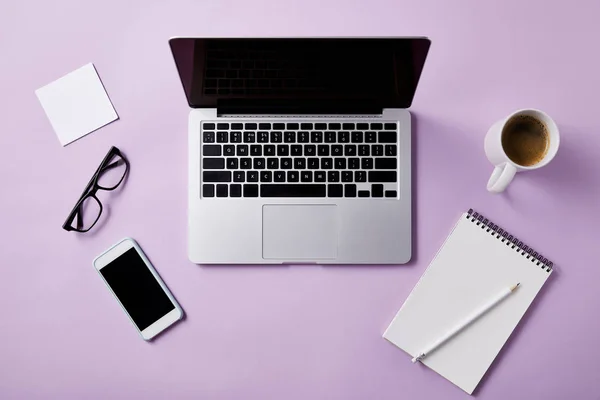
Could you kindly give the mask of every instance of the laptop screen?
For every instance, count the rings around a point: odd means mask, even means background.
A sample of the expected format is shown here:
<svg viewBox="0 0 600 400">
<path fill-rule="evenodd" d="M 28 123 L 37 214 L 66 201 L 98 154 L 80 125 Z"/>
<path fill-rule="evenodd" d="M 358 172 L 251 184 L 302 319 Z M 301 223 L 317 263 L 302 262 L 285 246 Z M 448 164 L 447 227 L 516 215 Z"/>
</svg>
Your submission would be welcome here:
<svg viewBox="0 0 600 400">
<path fill-rule="evenodd" d="M 427 38 L 297 38 L 178 38 L 170 40 L 170 45 L 189 105 L 195 108 L 199 107 L 236 106 L 263 104 L 267 106 L 311 104 L 315 109 L 329 104 L 360 105 L 391 108 L 408 108 L 411 104 L 430 44 Z"/>
</svg>

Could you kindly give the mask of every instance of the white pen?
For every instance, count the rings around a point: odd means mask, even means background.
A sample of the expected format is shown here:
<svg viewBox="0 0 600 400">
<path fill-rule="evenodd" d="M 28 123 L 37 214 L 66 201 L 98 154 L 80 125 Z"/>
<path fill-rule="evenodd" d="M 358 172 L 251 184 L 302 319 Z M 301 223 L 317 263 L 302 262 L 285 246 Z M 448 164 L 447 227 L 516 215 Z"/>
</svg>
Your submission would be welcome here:
<svg viewBox="0 0 600 400">
<path fill-rule="evenodd" d="M 517 283 L 509 288 L 504 289 L 490 300 L 476 309 L 462 320 L 446 333 L 411 360 L 414 363 L 421 360 L 454 336 L 477 319 L 483 315 L 507 297 L 519 287 L 521 283 Z"/>
</svg>

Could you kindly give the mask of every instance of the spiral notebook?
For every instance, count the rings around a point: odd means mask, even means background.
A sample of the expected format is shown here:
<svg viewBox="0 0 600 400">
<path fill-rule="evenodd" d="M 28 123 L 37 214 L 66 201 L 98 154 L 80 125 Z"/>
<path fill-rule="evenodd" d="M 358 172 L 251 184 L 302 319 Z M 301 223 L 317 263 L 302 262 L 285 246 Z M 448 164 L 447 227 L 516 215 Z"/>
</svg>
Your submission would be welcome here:
<svg viewBox="0 0 600 400">
<path fill-rule="evenodd" d="M 383 335 L 389 341 L 414 357 L 476 307 L 501 289 L 520 282 L 520 288 L 501 303 L 425 358 L 421 362 L 471 395 L 474 390 L 552 272 L 553 263 L 477 212 L 470 210 L 464 213 L 429 266 Z"/>
</svg>

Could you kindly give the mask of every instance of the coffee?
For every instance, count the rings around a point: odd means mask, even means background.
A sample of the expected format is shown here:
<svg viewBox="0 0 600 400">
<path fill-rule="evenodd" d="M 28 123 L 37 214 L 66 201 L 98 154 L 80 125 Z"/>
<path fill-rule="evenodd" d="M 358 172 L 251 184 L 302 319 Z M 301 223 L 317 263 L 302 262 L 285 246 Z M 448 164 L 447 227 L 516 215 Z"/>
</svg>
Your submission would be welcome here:
<svg viewBox="0 0 600 400">
<path fill-rule="evenodd" d="M 508 157 L 515 163 L 522 166 L 532 166 L 543 160 L 547 153 L 549 146 L 549 135 L 548 130 L 545 124 L 532 116 L 519 115 L 513 117 L 506 123 L 502 133 L 502 146 Z"/>
</svg>

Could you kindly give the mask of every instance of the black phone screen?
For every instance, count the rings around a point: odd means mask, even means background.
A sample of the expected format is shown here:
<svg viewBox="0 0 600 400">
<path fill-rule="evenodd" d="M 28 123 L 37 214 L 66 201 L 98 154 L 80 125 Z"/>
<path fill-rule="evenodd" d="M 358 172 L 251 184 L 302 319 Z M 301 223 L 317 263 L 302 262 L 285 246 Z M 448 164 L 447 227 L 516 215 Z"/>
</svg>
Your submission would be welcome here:
<svg viewBox="0 0 600 400">
<path fill-rule="evenodd" d="M 175 308 L 175 306 L 164 291 L 135 248 L 131 248 L 99 271 L 129 314 L 140 331 L 145 329 Z"/>
</svg>

